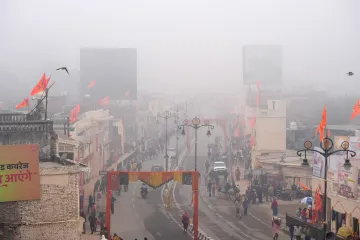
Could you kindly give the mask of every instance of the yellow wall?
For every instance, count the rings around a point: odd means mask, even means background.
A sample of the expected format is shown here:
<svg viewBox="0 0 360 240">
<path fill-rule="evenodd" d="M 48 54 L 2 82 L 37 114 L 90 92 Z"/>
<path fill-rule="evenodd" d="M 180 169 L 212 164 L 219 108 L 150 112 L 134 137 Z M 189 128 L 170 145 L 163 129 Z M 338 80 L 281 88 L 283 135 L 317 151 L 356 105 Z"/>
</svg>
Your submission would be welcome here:
<svg viewBox="0 0 360 240">
<path fill-rule="evenodd" d="M 256 116 L 256 137 L 255 141 L 256 145 L 256 150 L 262 151 L 266 150 L 273 151 L 286 151 L 286 106 L 285 102 L 277 101 L 278 109 L 274 110 L 270 109 L 258 109 Z"/>
</svg>

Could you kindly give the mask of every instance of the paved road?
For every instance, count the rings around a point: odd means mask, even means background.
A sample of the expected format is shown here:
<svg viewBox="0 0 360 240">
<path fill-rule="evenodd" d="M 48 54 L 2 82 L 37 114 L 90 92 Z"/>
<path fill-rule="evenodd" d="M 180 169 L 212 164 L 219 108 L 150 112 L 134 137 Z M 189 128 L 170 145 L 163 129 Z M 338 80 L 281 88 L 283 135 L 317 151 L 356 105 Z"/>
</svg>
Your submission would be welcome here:
<svg viewBox="0 0 360 240">
<path fill-rule="evenodd" d="M 142 239 L 146 237 L 150 240 L 156 239 L 159 240 L 166 240 L 170 239 L 179 240 L 187 240 L 192 239 L 187 235 L 182 234 L 181 230 L 178 224 L 170 218 L 168 214 L 165 213 L 161 198 L 161 188 L 155 189 L 156 190 L 149 188 L 149 193 L 146 199 L 141 199 L 140 192 L 141 182 L 131 183 L 127 193 L 122 192 L 120 197 L 114 196 L 119 199 L 115 202 L 115 214 L 112 215 L 111 222 L 111 233 L 116 233 L 124 239 Z M 157 164 L 161 164 L 164 162 L 162 155 L 154 159 L 143 163 L 143 171 L 150 170 L 152 165 Z M 169 148 L 175 147 L 175 138 L 170 140 Z M 185 144 L 180 138 L 179 147 L 180 148 Z"/>
<path fill-rule="evenodd" d="M 249 209 L 250 215 L 246 216 L 241 220 L 235 218 L 235 209 L 233 203 L 229 201 L 218 199 L 215 197 L 208 197 L 207 191 L 203 177 L 200 183 L 199 214 L 199 228 L 203 231 L 210 237 L 216 239 L 235 239 L 260 239 L 271 239 L 272 234 L 271 221 L 271 216 L 269 216 L 270 208 L 266 209 L 267 204 L 263 206 L 257 205 L 250 205 Z M 207 132 L 199 131 L 197 166 L 199 171 L 203 175 L 205 167 L 204 165 L 207 158 L 207 144 L 214 141 L 215 136 L 221 136 L 222 132 L 218 130 L 213 133 L 213 136 L 208 139 L 207 137 L 201 137 Z M 175 198 L 178 203 L 178 207 L 192 214 L 193 210 L 189 205 L 191 201 L 191 187 L 178 184 L 175 190 Z M 183 164 L 184 169 L 189 170 L 194 169 L 194 154 L 190 154 Z M 289 238 L 281 234 L 279 240 L 288 239 Z M 175 211 L 172 212 L 176 215 Z"/>
</svg>

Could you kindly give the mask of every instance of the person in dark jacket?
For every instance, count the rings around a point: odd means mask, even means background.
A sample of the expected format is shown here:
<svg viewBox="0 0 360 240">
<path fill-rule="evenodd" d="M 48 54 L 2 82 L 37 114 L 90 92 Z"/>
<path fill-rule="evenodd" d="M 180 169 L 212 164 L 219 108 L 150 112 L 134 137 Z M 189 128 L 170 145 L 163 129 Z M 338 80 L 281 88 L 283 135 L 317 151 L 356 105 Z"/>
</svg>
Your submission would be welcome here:
<svg viewBox="0 0 360 240">
<path fill-rule="evenodd" d="M 185 212 L 183 215 L 182 219 L 183 227 L 183 232 L 186 233 L 187 233 L 187 229 L 190 221 L 188 214 Z"/>
</svg>

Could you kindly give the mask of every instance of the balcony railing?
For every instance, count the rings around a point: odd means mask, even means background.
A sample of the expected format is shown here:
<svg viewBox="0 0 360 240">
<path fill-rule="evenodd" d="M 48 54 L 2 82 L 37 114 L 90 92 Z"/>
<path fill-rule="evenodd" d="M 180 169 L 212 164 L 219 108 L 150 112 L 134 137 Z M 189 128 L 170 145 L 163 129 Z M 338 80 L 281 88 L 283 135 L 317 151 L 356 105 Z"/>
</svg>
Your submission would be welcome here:
<svg viewBox="0 0 360 240">
<path fill-rule="evenodd" d="M 43 120 L 45 121 L 10 121 L 4 122 L 0 121 L 0 132 L 4 132 L 8 133 L 15 132 L 52 132 L 53 130 L 53 122 L 51 121 L 47 121 Z"/>
<path fill-rule="evenodd" d="M 27 114 L 21 113 L 3 113 L 5 114 L 0 114 L 0 122 L 22 122 L 27 121 Z"/>
</svg>

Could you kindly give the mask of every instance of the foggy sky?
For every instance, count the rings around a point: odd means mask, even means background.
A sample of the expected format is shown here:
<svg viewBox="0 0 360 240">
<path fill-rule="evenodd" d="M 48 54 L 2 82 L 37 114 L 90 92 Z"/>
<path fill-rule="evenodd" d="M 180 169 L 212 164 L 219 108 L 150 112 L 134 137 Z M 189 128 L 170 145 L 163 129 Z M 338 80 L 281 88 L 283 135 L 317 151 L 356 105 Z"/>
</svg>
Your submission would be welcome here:
<svg viewBox="0 0 360 240">
<path fill-rule="evenodd" d="M 43 72 L 64 65 L 72 69 L 79 69 L 79 49 L 83 47 L 133 47 L 138 49 L 138 88 L 153 91 L 173 92 L 178 91 L 221 91 L 229 88 L 233 92 L 242 89 L 242 46 L 248 44 L 283 44 L 284 82 L 293 85 L 303 83 L 313 84 L 317 83 L 360 82 L 360 1 L 356 0 L 246 0 L 226 0 L 222 1 L 200 0 L 145 0 L 141 1 L 133 0 L 124 1 L 64 0 L 60 1 L 46 0 L 0 0 L 0 68 L 16 75 L 24 85 L 34 85 Z M 358 72 L 357 81 L 345 77 L 348 71 Z M 63 74 L 57 73 L 54 77 L 62 78 Z"/>
</svg>

